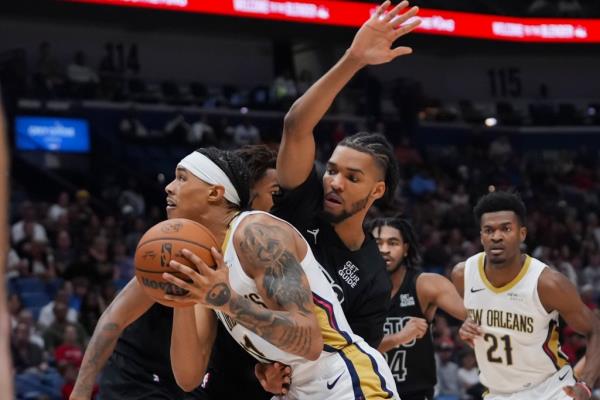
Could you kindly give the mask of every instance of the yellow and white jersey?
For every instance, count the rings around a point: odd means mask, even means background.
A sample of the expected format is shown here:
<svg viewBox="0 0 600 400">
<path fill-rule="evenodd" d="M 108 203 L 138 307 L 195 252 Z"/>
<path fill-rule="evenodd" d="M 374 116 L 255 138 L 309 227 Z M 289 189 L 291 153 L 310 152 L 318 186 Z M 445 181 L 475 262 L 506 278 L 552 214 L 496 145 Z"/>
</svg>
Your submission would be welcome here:
<svg viewBox="0 0 600 400">
<path fill-rule="evenodd" d="M 234 339 L 249 353 L 259 361 L 265 363 L 277 361 L 292 366 L 292 383 L 286 399 L 296 399 L 394 399 L 398 398 L 393 378 L 385 360 L 379 352 L 371 347 L 361 338 L 353 333 L 344 315 L 336 295 L 307 244 L 307 253 L 300 263 L 307 277 L 313 295 L 314 311 L 321 329 L 324 345 L 324 349 L 318 360 L 311 361 L 280 349 L 223 313 L 217 311 L 217 316 Z M 261 211 L 243 212 L 232 222 L 224 244 L 223 254 L 225 263 L 229 268 L 229 278 L 231 287 L 234 291 L 261 306 L 266 307 L 253 279 L 246 274 L 236 253 L 233 241 L 235 231 L 243 219 Z"/>
<path fill-rule="evenodd" d="M 482 327 L 484 332 L 483 336 L 475 341 L 475 352 L 480 372 L 480 381 L 493 393 L 515 393 L 535 386 L 549 378 L 569 362 L 567 357 L 562 353 L 558 339 L 558 313 L 554 311 L 548 313 L 541 303 L 538 293 L 538 281 L 542 272 L 547 266 L 535 258 L 527 256 L 521 271 L 513 280 L 503 287 L 494 287 L 488 280 L 485 274 L 485 253 L 480 253 L 467 259 L 464 274 L 464 303 L 470 317 Z"/>
</svg>

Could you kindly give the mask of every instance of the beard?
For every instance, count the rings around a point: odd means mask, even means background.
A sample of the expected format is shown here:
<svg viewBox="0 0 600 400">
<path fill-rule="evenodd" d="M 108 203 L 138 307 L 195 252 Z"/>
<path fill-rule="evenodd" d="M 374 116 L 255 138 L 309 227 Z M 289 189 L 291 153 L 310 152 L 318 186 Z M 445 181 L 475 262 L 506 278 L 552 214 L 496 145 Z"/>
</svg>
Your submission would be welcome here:
<svg viewBox="0 0 600 400">
<path fill-rule="evenodd" d="M 322 210 L 321 215 L 326 221 L 332 224 L 336 224 L 340 223 L 356 214 L 366 208 L 369 200 L 369 196 L 366 197 L 352 204 L 349 210 L 343 210 L 339 214 L 335 214 Z"/>
</svg>

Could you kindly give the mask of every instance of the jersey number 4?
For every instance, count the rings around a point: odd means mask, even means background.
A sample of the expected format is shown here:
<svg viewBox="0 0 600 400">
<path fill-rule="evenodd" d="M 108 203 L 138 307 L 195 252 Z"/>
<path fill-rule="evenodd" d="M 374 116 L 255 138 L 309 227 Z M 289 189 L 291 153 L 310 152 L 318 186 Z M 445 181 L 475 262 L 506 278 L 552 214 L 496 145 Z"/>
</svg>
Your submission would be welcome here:
<svg viewBox="0 0 600 400">
<path fill-rule="evenodd" d="M 407 370 L 405 365 L 406 359 L 406 350 L 396 350 L 393 354 L 391 361 L 387 360 L 389 353 L 385 353 L 386 362 L 387 361 L 394 378 L 398 382 L 402 382 L 406 380 Z"/>
<path fill-rule="evenodd" d="M 487 342 L 491 342 L 491 346 L 487 351 L 487 357 L 489 362 L 496 363 L 505 363 L 508 365 L 512 365 L 513 362 L 512 357 L 512 348 L 509 334 L 498 338 L 504 342 L 504 350 L 505 356 L 503 359 L 502 354 L 498 355 L 493 354 L 498 350 L 499 345 L 499 341 L 497 337 L 488 333 L 484 335 L 484 340 Z"/>
</svg>

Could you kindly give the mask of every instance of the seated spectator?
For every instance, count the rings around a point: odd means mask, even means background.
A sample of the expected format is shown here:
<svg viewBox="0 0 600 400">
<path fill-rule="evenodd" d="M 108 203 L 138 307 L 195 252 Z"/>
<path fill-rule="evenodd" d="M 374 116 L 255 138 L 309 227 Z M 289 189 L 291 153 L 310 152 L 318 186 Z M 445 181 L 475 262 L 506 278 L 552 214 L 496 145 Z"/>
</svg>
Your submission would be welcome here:
<svg viewBox="0 0 600 400">
<path fill-rule="evenodd" d="M 38 319 L 38 323 L 42 329 L 46 329 L 53 324 L 56 318 L 55 305 L 58 303 L 62 303 L 68 306 L 70 299 L 70 295 L 68 290 L 63 285 L 57 292 L 53 301 L 50 302 L 41 309 Z M 66 320 L 70 322 L 77 322 L 78 315 L 76 309 L 67 306 Z"/>
<path fill-rule="evenodd" d="M 458 365 L 452 361 L 454 346 L 449 342 L 444 341 L 439 346 L 436 354 L 438 355 L 437 360 L 437 392 L 439 396 L 444 396 L 444 399 L 452 399 L 459 400 L 461 393 L 458 377 Z"/>
<path fill-rule="evenodd" d="M 136 139 L 144 139 L 149 137 L 149 133 L 147 129 L 138 117 L 133 107 L 131 107 L 128 112 L 123 119 L 119 122 L 118 129 L 120 134 L 123 138 Z"/>
<path fill-rule="evenodd" d="M 79 322 L 85 329 L 88 335 L 92 335 L 98 321 L 102 313 L 106 309 L 106 304 L 96 291 L 89 291 L 84 298 L 82 302 L 79 314 Z"/>
<path fill-rule="evenodd" d="M 41 224 L 37 222 L 34 207 L 32 203 L 27 201 L 21 205 L 21 213 L 22 219 L 14 224 L 11 229 L 11 237 L 14 243 L 18 243 L 27 238 L 28 230 L 31 235 L 29 239 L 41 242 L 48 242 L 47 235 L 45 228 Z"/>
<path fill-rule="evenodd" d="M 190 134 L 191 130 L 191 125 L 187 122 L 186 118 L 182 113 L 178 113 L 174 118 L 168 121 L 165 125 L 164 130 L 165 136 L 175 141 L 175 142 L 182 143 L 187 140 Z"/>
<path fill-rule="evenodd" d="M 19 314 L 17 322 L 25 324 L 28 328 L 29 334 L 29 340 L 40 347 L 44 348 L 45 343 L 38 325 L 34 322 L 33 313 L 28 309 L 22 309 Z"/>
<path fill-rule="evenodd" d="M 135 271 L 135 267 L 133 258 L 127 254 L 127 248 L 124 242 L 120 241 L 116 241 L 113 246 L 114 272 L 113 280 L 125 280 L 127 281 L 134 277 Z"/>
<path fill-rule="evenodd" d="M 192 145 L 205 147 L 208 146 L 213 146 L 217 144 L 217 140 L 215 134 L 215 132 L 213 128 L 208 122 L 207 116 L 203 114 L 200 119 L 192 124 L 187 136 L 187 142 Z"/>
<path fill-rule="evenodd" d="M 461 390 L 461 398 L 464 400 L 480 400 L 483 389 L 479 381 L 479 372 L 477 366 L 475 355 L 471 349 L 467 349 L 461 356 L 461 365 L 457 372 L 459 385 Z"/>
<path fill-rule="evenodd" d="M 78 344 L 83 347 L 87 340 L 87 335 L 84 328 L 78 322 L 69 322 L 66 317 L 67 315 L 67 305 L 62 302 L 56 302 L 54 306 L 55 321 L 44 331 L 44 338 L 45 346 L 48 351 L 53 352 L 62 343 L 65 330 L 67 326 L 72 326 L 76 329 Z"/>
<path fill-rule="evenodd" d="M 83 349 L 79 342 L 76 327 L 72 325 L 66 325 L 65 328 L 62 342 L 55 350 L 54 355 L 55 361 L 60 371 L 62 371 L 67 364 L 77 367 L 80 367 L 83 357 Z"/>
<path fill-rule="evenodd" d="M 48 211 L 47 216 L 48 220 L 52 223 L 56 222 L 59 218 L 59 217 L 68 213 L 69 203 L 70 205 L 70 200 L 68 192 L 61 192 L 58 197 L 57 202 L 50 207 Z"/>
<path fill-rule="evenodd" d="M 13 360 L 13 364 L 17 372 L 20 373 L 32 370 L 43 369 L 46 365 L 43 354 L 43 349 L 39 346 L 31 342 L 29 336 L 30 336 L 28 326 L 24 323 L 18 323 L 15 329 L 12 337 L 11 350 Z"/>
<path fill-rule="evenodd" d="M 38 399 L 49 397 L 53 399 L 60 398 L 60 389 L 63 383 L 60 374 L 54 369 L 49 367 L 44 357 L 42 348 L 29 340 L 29 335 L 27 326 L 23 323 L 19 323 L 15 329 L 11 342 L 11 351 L 14 366 L 17 374 L 15 378 L 15 390 L 17 398 Z"/>
<path fill-rule="evenodd" d="M 57 235 L 55 248 L 54 251 L 54 264 L 56 271 L 58 277 L 63 277 L 65 273 L 69 268 L 72 263 L 76 260 L 76 255 L 75 251 L 72 246 L 71 236 L 67 230 L 60 230 Z"/>
<path fill-rule="evenodd" d="M 233 142 L 236 147 L 242 147 L 246 145 L 259 144 L 261 140 L 260 134 L 258 128 L 251 123 L 249 119 L 246 118 L 240 123 L 235 127 L 233 135 Z"/>
</svg>

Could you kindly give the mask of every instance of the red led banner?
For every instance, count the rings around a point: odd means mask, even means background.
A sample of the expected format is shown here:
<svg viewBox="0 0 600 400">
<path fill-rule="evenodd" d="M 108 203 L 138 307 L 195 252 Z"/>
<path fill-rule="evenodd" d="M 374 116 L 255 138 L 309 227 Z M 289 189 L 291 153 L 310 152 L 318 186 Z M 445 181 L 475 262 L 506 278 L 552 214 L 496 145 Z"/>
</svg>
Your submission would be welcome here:
<svg viewBox="0 0 600 400">
<path fill-rule="evenodd" d="M 421 9 L 419 16 L 424 20 L 417 32 L 431 34 L 482 39 L 530 42 L 595 43 L 600 43 L 600 19 L 520 18 L 427 9 Z M 354 27 L 360 26 L 375 8 L 375 4 L 347 1 L 323 0 L 296 0 L 292 1 L 280 0 L 65 0 L 74 2 L 136 7 L 243 17 Z"/>
</svg>

